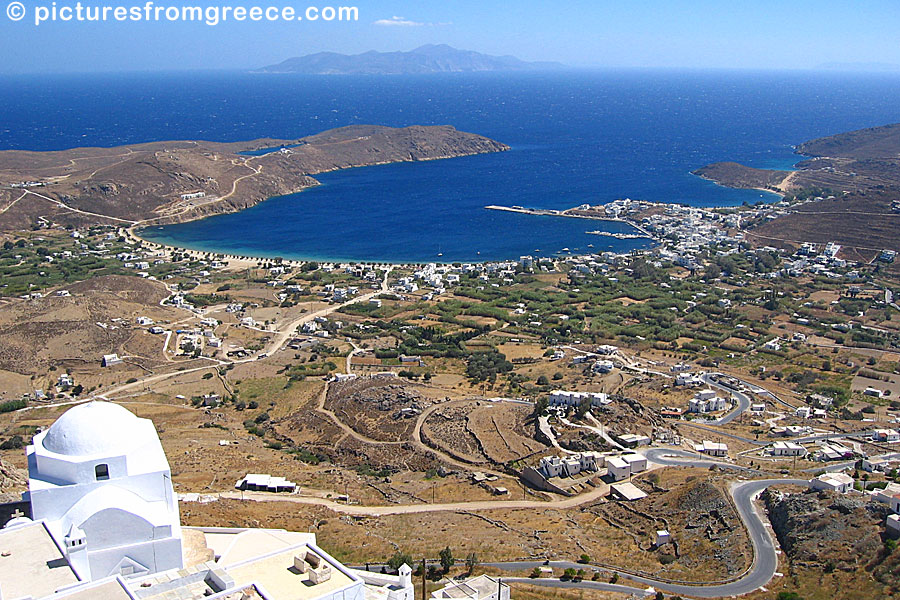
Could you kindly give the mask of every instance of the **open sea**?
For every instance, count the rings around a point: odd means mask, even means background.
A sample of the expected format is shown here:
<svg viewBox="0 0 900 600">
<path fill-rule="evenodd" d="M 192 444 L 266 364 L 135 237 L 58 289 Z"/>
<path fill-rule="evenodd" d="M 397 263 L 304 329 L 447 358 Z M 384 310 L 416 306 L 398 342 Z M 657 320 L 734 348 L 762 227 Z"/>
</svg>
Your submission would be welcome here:
<svg viewBox="0 0 900 600">
<path fill-rule="evenodd" d="M 733 160 L 757 167 L 790 168 L 798 159 L 791 146 L 819 136 L 900 121 L 900 75 L 813 72 L 676 71 L 631 70 L 509 74 L 461 74 L 402 76 L 310 76 L 219 72 L 111 75 L 0 76 L 0 149 L 56 150 L 79 146 L 107 146 L 171 139 L 245 140 L 264 137 L 291 139 L 345 125 L 368 123 L 393 126 L 447 124 L 512 145 L 511 152 L 438 161 L 367 167 L 316 176 L 324 185 L 296 194 L 274 198 L 242 212 L 142 232 L 147 239 L 196 249 L 287 258 L 407 262 L 499 260 L 535 255 L 610 250 L 621 252 L 644 246 L 644 240 L 622 240 L 586 234 L 588 230 L 629 231 L 625 225 L 575 219 L 531 216 L 484 210 L 490 204 L 562 209 L 584 203 L 599 204 L 622 197 L 703 206 L 735 205 L 777 199 L 760 191 L 726 189 L 691 175 L 690 171 L 713 161 Z"/>
</svg>

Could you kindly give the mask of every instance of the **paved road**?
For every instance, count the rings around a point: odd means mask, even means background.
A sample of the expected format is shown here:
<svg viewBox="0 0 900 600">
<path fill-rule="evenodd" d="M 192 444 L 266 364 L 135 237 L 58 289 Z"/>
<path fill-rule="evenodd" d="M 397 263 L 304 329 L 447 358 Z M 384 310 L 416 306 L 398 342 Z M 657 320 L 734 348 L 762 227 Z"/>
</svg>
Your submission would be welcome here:
<svg viewBox="0 0 900 600">
<path fill-rule="evenodd" d="M 760 471 L 746 467 L 727 462 L 714 460 L 697 453 L 683 450 L 662 448 L 654 448 L 643 452 L 649 461 L 665 466 L 672 466 L 708 468 L 712 466 L 750 473 L 759 473 Z"/>
<path fill-rule="evenodd" d="M 722 374 L 712 373 L 701 375 L 701 380 L 709 386 L 715 388 L 729 392 L 733 398 L 737 399 L 738 405 L 728 413 L 720 418 L 709 423 L 713 425 L 724 425 L 729 423 L 751 407 L 751 400 L 749 396 L 743 392 L 737 391 L 717 383 L 712 378 L 712 376 Z"/>
<path fill-rule="evenodd" d="M 626 578 L 638 584 L 650 586 L 665 593 L 704 598 L 715 598 L 741 595 L 754 591 L 767 584 L 774 576 L 777 568 L 778 558 L 773 540 L 766 526 L 753 505 L 754 498 L 766 488 L 775 485 L 808 485 L 807 480 L 785 479 L 771 479 L 741 482 L 732 485 L 731 494 L 735 502 L 740 517 L 748 531 L 754 551 L 754 560 L 749 571 L 736 581 L 729 583 L 710 585 L 691 585 L 668 583 L 623 572 L 617 572 L 621 578 Z M 485 565 L 512 571 L 529 571 L 538 566 L 544 566 L 542 561 L 516 561 L 514 562 L 484 563 Z M 548 566 L 556 568 L 586 568 L 585 565 L 567 561 L 551 561 Z M 598 582 L 567 582 L 566 587 L 593 588 Z M 639 593 L 643 590 L 625 590 L 625 593 Z"/>
<path fill-rule="evenodd" d="M 517 583 L 537 586 L 557 588 L 580 589 L 589 589 L 620 593 L 628 595 L 650 596 L 653 592 L 623 585 L 614 584 L 584 580 L 579 582 L 567 581 L 561 581 L 558 579 L 534 579 L 522 577 L 505 577 L 501 579 L 506 584 L 513 583 Z M 579 565 L 579 568 L 584 568 L 584 565 Z"/>
</svg>

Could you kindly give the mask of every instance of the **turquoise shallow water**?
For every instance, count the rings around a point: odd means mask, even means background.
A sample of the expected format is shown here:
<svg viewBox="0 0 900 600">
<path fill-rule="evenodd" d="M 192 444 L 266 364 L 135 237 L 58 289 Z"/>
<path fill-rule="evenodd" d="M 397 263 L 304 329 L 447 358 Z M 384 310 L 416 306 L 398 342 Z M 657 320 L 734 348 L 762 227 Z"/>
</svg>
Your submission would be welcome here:
<svg viewBox="0 0 900 600">
<path fill-rule="evenodd" d="M 349 124 L 448 124 L 511 144 L 511 152 L 414 164 L 387 165 L 319 175 L 322 186 L 298 194 L 271 199 L 243 212 L 143 232 L 150 239 L 201 249 L 270 256 L 405 262 L 507 259 L 524 254 L 554 254 L 565 248 L 626 251 L 644 242 L 587 235 L 589 229 L 628 230 L 620 225 L 570 219 L 528 216 L 484 210 L 489 203 L 560 209 L 624 197 L 713 207 L 774 199 L 754 190 L 728 190 L 689 174 L 691 170 L 713 161 L 734 160 L 757 167 L 788 168 L 798 160 L 791 147 L 805 140 L 842 131 L 900 121 L 900 76 L 880 74 L 619 71 L 509 74 L 460 74 L 400 77 L 318 77 L 213 73 L 0 79 L 0 148 L 54 149 L 87 145 L 107 146 L 162 139 L 209 139 L 227 141 L 265 137 L 290 139 Z"/>
</svg>

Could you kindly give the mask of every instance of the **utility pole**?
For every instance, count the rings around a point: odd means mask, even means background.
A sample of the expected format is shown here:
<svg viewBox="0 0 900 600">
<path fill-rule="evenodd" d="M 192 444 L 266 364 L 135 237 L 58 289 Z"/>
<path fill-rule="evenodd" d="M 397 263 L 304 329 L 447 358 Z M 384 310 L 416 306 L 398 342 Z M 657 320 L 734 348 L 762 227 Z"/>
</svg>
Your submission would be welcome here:
<svg viewBox="0 0 900 600">
<path fill-rule="evenodd" d="M 426 560 L 424 557 L 422 560 L 422 593 L 421 600 L 427 600 L 427 587 L 426 564 Z"/>
</svg>

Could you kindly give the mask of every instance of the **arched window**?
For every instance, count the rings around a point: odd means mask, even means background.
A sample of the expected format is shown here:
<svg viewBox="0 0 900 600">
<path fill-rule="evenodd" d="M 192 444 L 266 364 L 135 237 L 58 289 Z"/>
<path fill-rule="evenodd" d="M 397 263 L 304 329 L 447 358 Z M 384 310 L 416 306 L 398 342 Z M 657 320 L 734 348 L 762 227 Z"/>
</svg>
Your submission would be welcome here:
<svg viewBox="0 0 900 600">
<path fill-rule="evenodd" d="M 97 464 L 95 470 L 96 480 L 109 480 L 109 469 L 107 464 Z"/>
</svg>

